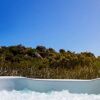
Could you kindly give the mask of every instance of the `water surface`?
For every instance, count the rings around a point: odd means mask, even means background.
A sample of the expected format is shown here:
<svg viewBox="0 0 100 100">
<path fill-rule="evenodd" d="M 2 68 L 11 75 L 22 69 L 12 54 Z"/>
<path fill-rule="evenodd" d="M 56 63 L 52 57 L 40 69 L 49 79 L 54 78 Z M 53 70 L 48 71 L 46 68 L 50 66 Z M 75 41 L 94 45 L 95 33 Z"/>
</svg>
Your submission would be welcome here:
<svg viewBox="0 0 100 100">
<path fill-rule="evenodd" d="M 77 94 L 69 93 L 67 90 L 59 91 L 60 92 L 54 91 L 46 93 L 42 93 L 33 91 L 26 90 L 20 91 L 12 90 L 14 91 L 8 91 L 2 90 L 4 91 L 0 91 L 0 100 L 100 100 L 100 95 L 98 94 L 99 95 L 91 94 L 87 95 L 89 94 Z"/>
</svg>

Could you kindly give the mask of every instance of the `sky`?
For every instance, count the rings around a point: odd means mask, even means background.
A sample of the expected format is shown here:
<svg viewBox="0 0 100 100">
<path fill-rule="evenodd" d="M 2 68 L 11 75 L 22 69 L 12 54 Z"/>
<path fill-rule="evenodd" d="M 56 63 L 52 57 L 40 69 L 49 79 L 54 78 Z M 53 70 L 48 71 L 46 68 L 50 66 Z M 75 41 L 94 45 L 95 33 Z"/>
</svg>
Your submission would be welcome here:
<svg viewBox="0 0 100 100">
<path fill-rule="evenodd" d="M 100 55 L 100 5 L 100 0 L 0 0 L 0 46 L 5 46 L 16 45 L 21 44 L 28 47 L 35 47 L 38 45 L 42 45 L 47 47 L 47 48 L 51 47 L 58 51 L 58 50 L 62 48 L 66 50 L 69 50 L 77 52 L 81 52 L 86 51 L 94 53 L 96 55 Z"/>
</svg>

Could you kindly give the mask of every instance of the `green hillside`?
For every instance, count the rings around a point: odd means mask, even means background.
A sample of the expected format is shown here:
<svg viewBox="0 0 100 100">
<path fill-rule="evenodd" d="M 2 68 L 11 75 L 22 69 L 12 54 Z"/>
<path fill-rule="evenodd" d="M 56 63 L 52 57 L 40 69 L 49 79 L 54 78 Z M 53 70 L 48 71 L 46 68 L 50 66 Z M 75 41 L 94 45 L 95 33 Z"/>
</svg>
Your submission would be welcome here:
<svg viewBox="0 0 100 100">
<path fill-rule="evenodd" d="M 23 76 L 35 78 L 54 78 L 61 79 L 59 78 L 77 79 L 91 79 L 100 77 L 100 56 L 96 57 L 95 56 L 93 53 L 89 52 L 85 52 L 77 53 L 70 51 L 65 51 L 64 49 L 60 49 L 59 52 L 56 51 L 52 48 L 47 48 L 43 46 L 38 46 L 35 48 L 27 47 L 20 45 L 16 45 L 18 46 L 8 46 L 10 47 L 2 46 L 0 48 L 0 76 L 14 75 L 17 76 Z"/>
</svg>

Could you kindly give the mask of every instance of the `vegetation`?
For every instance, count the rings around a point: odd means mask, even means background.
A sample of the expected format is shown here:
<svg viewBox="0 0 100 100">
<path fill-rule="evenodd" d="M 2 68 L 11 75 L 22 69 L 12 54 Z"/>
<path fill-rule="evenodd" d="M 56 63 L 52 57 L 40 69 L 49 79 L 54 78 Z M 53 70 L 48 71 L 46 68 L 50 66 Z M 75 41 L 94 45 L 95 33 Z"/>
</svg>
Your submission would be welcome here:
<svg viewBox="0 0 100 100">
<path fill-rule="evenodd" d="M 61 79 L 59 78 L 78 79 L 91 79 L 100 77 L 100 56 L 96 57 L 95 56 L 93 53 L 89 52 L 85 52 L 77 53 L 69 51 L 65 51 L 64 49 L 60 49 L 59 52 L 57 52 L 52 48 L 47 48 L 43 46 L 38 46 L 35 48 L 31 48 L 20 45 L 16 45 L 18 46 L 12 46 L 6 47 L 4 46 L 0 47 L 0 75 L 3 76 L 11 75 L 16 76 L 23 76 L 37 78 L 54 78 Z"/>
</svg>

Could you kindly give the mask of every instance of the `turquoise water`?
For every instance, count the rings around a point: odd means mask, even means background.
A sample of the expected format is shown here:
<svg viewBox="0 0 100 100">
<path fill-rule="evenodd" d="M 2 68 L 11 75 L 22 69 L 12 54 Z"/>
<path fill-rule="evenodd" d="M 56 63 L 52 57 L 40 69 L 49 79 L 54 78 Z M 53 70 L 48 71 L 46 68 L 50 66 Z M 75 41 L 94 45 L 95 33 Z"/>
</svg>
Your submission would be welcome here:
<svg viewBox="0 0 100 100">
<path fill-rule="evenodd" d="M 52 91 L 47 93 L 43 93 L 42 91 L 42 93 L 28 90 L 26 89 L 27 90 L 17 91 L 16 90 L 10 91 L 4 91 L 6 90 L 0 91 L 0 100 L 100 100 L 100 95 L 96 95 L 92 94 L 88 95 L 89 94 L 74 94 L 70 93 L 66 90 L 61 91 L 57 92 L 59 91 Z"/>
<path fill-rule="evenodd" d="M 0 100 L 100 100 L 100 79 L 90 80 L 50 80 L 44 79 L 46 80 L 36 79 L 32 79 L 16 77 L 1 77 L 0 80 Z"/>
</svg>

